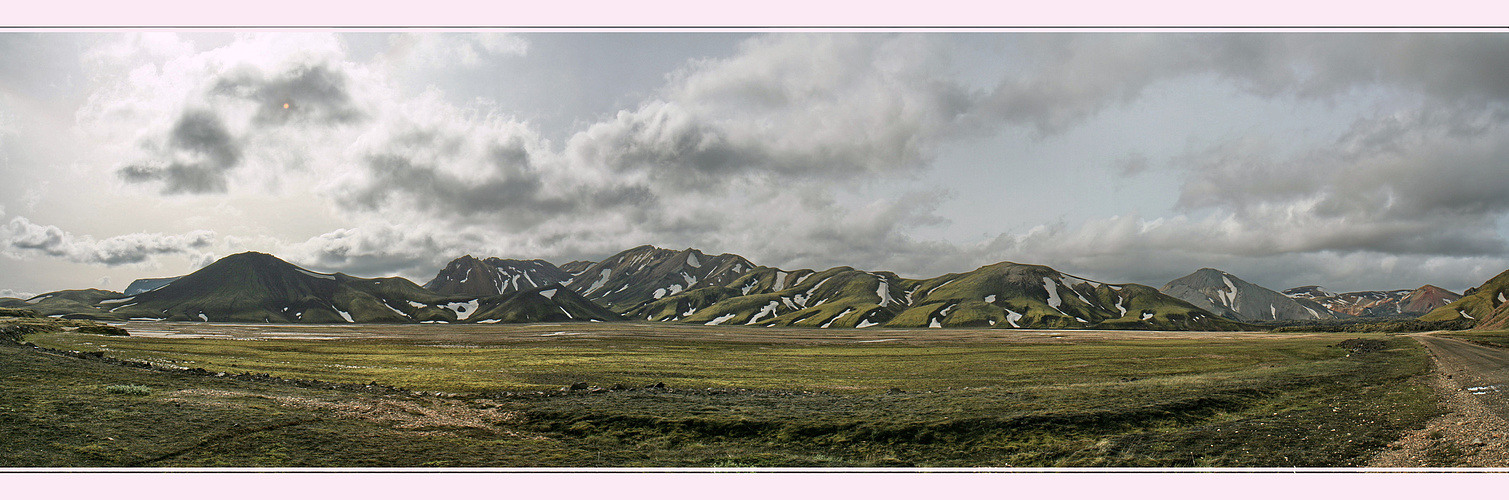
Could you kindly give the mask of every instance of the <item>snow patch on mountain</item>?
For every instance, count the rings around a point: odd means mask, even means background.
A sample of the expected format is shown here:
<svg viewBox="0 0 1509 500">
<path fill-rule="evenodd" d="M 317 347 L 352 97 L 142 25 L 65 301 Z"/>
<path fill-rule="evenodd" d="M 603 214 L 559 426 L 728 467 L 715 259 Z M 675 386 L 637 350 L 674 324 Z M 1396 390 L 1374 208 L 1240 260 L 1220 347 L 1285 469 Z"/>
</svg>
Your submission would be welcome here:
<svg viewBox="0 0 1509 500">
<path fill-rule="evenodd" d="M 1115 306 L 1120 312 L 1120 317 L 1124 317 L 1127 313 L 1127 309 L 1123 305 L 1124 297 L 1118 296 L 1117 302 L 1116 302 Z"/>
<path fill-rule="evenodd" d="M 1085 304 L 1094 305 L 1094 303 L 1085 298 L 1085 297 L 1072 287 L 1074 286 L 1069 282 L 1073 279 L 1071 278 L 1064 280 L 1064 285 L 1066 289 L 1067 289 L 1077 297 Z M 1078 283 L 1088 283 L 1085 281 L 1081 280 L 1077 280 Z"/>
<path fill-rule="evenodd" d="M 810 296 L 815 293 L 827 282 L 833 277 L 829 276 L 830 277 L 825 278 L 809 289 L 807 294 L 810 298 Z"/>
<path fill-rule="evenodd" d="M 1064 312 L 1058 308 L 1063 303 L 1057 291 L 1057 284 L 1048 277 L 1043 277 L 1044 287 L 1049 296 L 1047 302 L 1050 307 L 1059 312 L 1062 313 Z"/>
<path fill-rule="evenodd" d="M 1020 328 L 1016 320 L 1020 320 L 1023 316 L 1022 314 L 1008 309 L 1002 308 L 1007 314 L 1007 320 L 1010 325 L 1014 328 Z"/>
<path fill-rule="evenodd" d="M 1154 313 L 1143 313 L 1140 320 L 1147 321 L 1154 317 Z"/>
<path fill-rule="evenodd" d="M 839 314 L 835 316 L 828 321 L 822 324 L 819 328 L 828 328 L 834 322 L 848 314 L 856 310 L 852 308 L 847 308 Z"/>
<path fill-rule="evenodd" d="M 346 322 L 350 323 L 354 323 L 353 319 L 349 313 L 345 311 L 343 311 L 336 307 L 332 305 L 332 309 L 336 311 Z"/>
<path fill-rule="evenodd" d="M 551 288 L 553 289 L 542 290 L 538 292 L 542 297 L 553 300 L 553 296 L 557 293 L 557 289 Z"/>
<path fill-rule="evenodd" d="M 704 324 L 710 326 L 714 326 L 719 325 L 735 317 L 737 315 L 734 313 L 730 313 L 723 316 L 718 317 Z"/>
<path fill-rule="evenodd" d="M 877 291 L 877 295 L 880 300 L 879 307 L 886 307 L 887 305 L 895 302 L 890 296 L 888 288 L 888 283 L 885 279 L 881 279 Z"/>
<path fill-rule="evenodd" d="M 997 295 L 993 294 L 989 295 L 987 295 L 984 299 L 985 302 L 990 303 L 994 303 L 996 300 Z"/>
<path fill-rule="evenodd" d="M 592 283 L 589 287 L 582 295 L 589 295 L 594 291 L 603 286 L 608 280 L 611 274 L 612 270 L 608 268 L 606 268 L 601 271 L 600 278 Z"/>
<path fill-rule="evenodd" d="M 449 309 L 456 313 L 458 321 L 463 321 L 470 317 L 477 309 L 480 300 L 475 299 L 465 302 L 450 302 L 441 307 Z"/>
<path fill-rule="evenodd" d="M 1237 289 L 1228 276 L 1224 275 L 1222 277 L 1223 281 L 1226 286 L 1226 291 L 1217 291 L 1218 295 L 1221 299 L 1224 305 L 1234 310 L 1232 311 L 1240 312 L 1236 307 L 1235 302 L 1237 294 Z"/>
<path fill-rule="evenodd" d="M 928 290 L 924 295 L 928 295 L 945 286 L 951 283 L 957 279 L 951 279 Z"/>
<path fill-rule="evenodd" d="M 653 298 L 658 300 L 658 299 L 662 298 L 666 295 L 667 291 L 665 288 L 658 288 L 653 294 Z"/>
<path fill-rule="evenodd" d="M 780 306 L 780 301 L 771 300 L 767 305 L 762 307 L 760 311 L 749 320 L 745 325 L 752 325 L 767 315 L 774 315 L 775 310 Z"/>
<path fill-rule="evenodd" d="M 777 271 L 776 273 L 772 290 L 773 292 L 777 292 L 781 291 L 784 287 L 784 282 L 788 273 L 781 271 Z"/>
<path fill-rule="evenodd" d="M 102 305 L 109 304 L 114 304 L 126 302 L 133 300 L 136 297 L 133 296 L 123 298 L 103 300 L 98 303 Z"/>
<path fill-rule="evenodd" d="M 406 313 L 393 307 L 384 300 L 380 301 L 383 305 L 392 311 L 402 316 L 407 317 L 411 317 Z"/>
<path fill-rule="evenodd" d="M 1463 317 L 1467 319 L 1472 319 L 1476 319 L 1468 314 L 1467 314 L 1465 310 L 1459 309 L 1459 314 Z"/>
<path fill-rule="evenodd" d="M 929 323 L 929 328 L 942 328 L 942 326 L 938 318 L 932 318 L 930 324 Z"/>
<path fill-rule="evenodd" d="M 317 273 L 300 268 L 294 268 L 299 272 L 305 275 L 321 279 L 332 280 L 336 279 L 333 276 L 324 274 Z"/>
<path fill-rule="evenodd" d="M 686 263 L 691 266 L 696 268 L 700 268 L 701 264 L 697 258 L 695 253 L 689 253 L 687 257 Z"/>
</svg>

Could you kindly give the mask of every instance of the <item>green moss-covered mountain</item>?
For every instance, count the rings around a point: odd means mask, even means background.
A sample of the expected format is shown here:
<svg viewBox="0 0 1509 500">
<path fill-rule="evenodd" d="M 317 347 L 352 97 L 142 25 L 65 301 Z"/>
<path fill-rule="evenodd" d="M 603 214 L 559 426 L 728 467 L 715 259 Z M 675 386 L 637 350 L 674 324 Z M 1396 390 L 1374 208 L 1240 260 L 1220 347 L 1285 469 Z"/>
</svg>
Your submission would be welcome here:
<svg viewBox="0 0 1509 500">
<path fill-rule="evenodd" d="M 559 268 L 543 260 L 522 261 L 466 256 L 454 260 L 423 288 L 404 278 L 363 278 L 310 271 L 265 254 L 250 252 L 232 255 L 156 289 L 130 295 L 100 290 L 59 291 L 25 300 L 0 298 L 0 306 L 33 310 L 41 314 L 80 319 L 204 321 L 271 323 L 350 323 L 603 321 L 627 319 L 712 325 L 788 326 L 817 328 L 932 327 L 1188 330 L 1238 330 L 1245 325 L 1144 285 L 1104 283 L 1064 274 L 1048 267 L 1005 262 L 929 279 L 909 279 L 890 273 L 838 267 L 822 271 L 804 269 L 789 271 L 756 265 L 736 254 L 709 255 L 695 249 L 671 250 L 642 245 L 597 262 L 578 261 Z"/>
<path fill-rule="evenodd" d="M 568 288 L 593 301 L 618 312 L 634 310 L 649 302 L 696 288 L 728 285 L 755 267 L 745 258 L 731 254 L 710 256 L 692 248 L 678 251 L 641 245 L 590 265 L 567 283 Z"/>
<path fill-rule="evenodd" d="M 1509 269 L 1477 287 L 1467 290 L 1460 299 L 1439 307 L 1419 318 L 1423 321 L 1446 321 L 1465 318 L 1478 321 L 1478 329 L 1502 329 L 1509 328 L 1509 308 L 1503 307 L 1509 295 Z"/>
<path fill-rule="evenodd" d="M 248 252 L 229 256 L 158 289 L 129 296 L 113 292 L 94 290 L 56 292 L 35 297 L 6 307 L 23 307 L 68 318 L 111 320 L 156 320 L 276 323 L 344 323 L 490 322 L 618 320 L 620 316 L 592 303 L 558 285 L 480 296 L 438 294 L 399 277 L 366 279 L 346 275 L 316 273 L 262 253 Z"/>
<path fill-rule="evenodd" d="M 788 272 L 766 267 L 755 268 L 727 285 L 703 287 L 661 298 L 628 311 L 629 318 L 653 321 L 698 323 L 712 325 L 801 326 L 821 328 L 863 328 L 873 326 L 908 328 L 941 327 L 1200 330 L 1237 330 L 1243 326 L 1145 286 L 1107 284 L 1066 275 L 1047 267 L 1003 262 L 960 274 L 952 274 L 925 280 L 905 279 L 889 272 L 870 272 L 841 267 L 818 272 L 807 269 Z"/>
<path fill-rule="evenodd" d="M 66 290 L 41 294 L 25 300 L 14 298 L 0 298 L 0 307 L 24 309 L 34 311 L 40 315 L 68 319 L 109 319 L 114 317 L 108 311 L 109 301 L 126 296 L 118 292 L 94 289 Z"/>
</svg>

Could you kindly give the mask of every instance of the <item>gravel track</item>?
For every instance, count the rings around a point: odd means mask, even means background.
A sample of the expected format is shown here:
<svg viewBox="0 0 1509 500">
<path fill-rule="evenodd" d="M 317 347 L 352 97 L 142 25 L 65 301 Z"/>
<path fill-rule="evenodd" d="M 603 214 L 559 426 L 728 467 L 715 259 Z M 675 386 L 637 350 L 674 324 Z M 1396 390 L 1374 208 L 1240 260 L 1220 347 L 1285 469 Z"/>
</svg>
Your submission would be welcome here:
<svg viewBox="0 0 1509 500">
<path fill-rule="evenodd" d="M 1509 400 L 1509 351 L 1481 346 L 1462 341 L 1423 334 L 1410 335 L 1429 349 L 1436 368 L 1430 382 L 1447 413 L 1430 421 L 1425 429 L 1413 431 L 1391 445 L 1389 450 L 1377 456 L 1368 465 L 1372 467 L 1509 467 Z"/>
</svg>

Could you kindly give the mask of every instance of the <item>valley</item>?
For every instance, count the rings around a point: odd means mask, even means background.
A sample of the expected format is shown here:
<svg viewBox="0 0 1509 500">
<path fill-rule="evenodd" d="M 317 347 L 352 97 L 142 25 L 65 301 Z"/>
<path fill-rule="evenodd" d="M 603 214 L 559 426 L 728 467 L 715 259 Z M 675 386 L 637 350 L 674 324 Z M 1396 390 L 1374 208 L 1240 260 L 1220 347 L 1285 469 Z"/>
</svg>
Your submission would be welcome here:
<svg viewBox="0 0 1509 500">
<path fill-rule="evenodd" d="M 1359 466 L 1441 411 L 1424 379 L 1431 369 L 1425 350 L 1411 338 L 1391 335 L 920 329 L 866 329 L 841 332 L 788 328 L 614 324 L 280 326 L 136 321 L 130 337 L 108 337 L 63 330 L 26 336 L 36 347 L 0 345 L 0 380 L 13 389 L 0 398 L 5 427 L 35 430 L 0 449 L 5 466 L 195 466 L 772 467 Z M 114 393 L 121 387 L 141 387 L 139 394 Z"/>
<path fill-rule="evenodd" d="M 0 301 L 4 384 L 17 389 L 0 398 L 0 426 L 39 431 L 0 449 L 0 466 L 588 467 L 1437 467 L 1502 465 L 1503 433 L 1432 432 L 1468 410 L 1446 372 L 1463 373 L 1431 331 L 1488 345 L 1509 344 L 1493 327 L 1502 323 L 1507 273 L 1461 295 L 1427 285 L 1414 290 L 1332 293 L 1317 285 L 1275 291 L 1215 269 L 1202 269 L 1161 287 L 1099 282 L 1038 265 L 1003 262 L 923 280 L 849 268 L 783 270 L 754 264 L 741 256 L 641 246 L 593 263 L 458 257 L 422 286 L 401 277 L 366 278 L 316 272 L 254 251 L 226 257 L 186 276 L 137 280 L 128 295 L 106 290 L 67 290 Z M 1476 428 L 1497 430 L 1502 414 L 1486 414 Z"/>
</svg>

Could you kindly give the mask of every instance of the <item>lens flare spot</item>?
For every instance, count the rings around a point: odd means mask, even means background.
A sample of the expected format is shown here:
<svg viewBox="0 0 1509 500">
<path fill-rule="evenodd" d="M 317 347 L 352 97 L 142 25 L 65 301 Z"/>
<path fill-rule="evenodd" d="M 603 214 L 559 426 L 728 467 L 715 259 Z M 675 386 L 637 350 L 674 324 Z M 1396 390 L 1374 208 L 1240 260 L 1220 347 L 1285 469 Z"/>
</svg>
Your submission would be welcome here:
<svg viewBox="0 0 1509 500">
<path fill-rule="evenodd" d="M 290 104 L 285 102 L 283 105 L 284 110 L 285 109 L 289 109 L 290 105 Z"/>
</svg>

